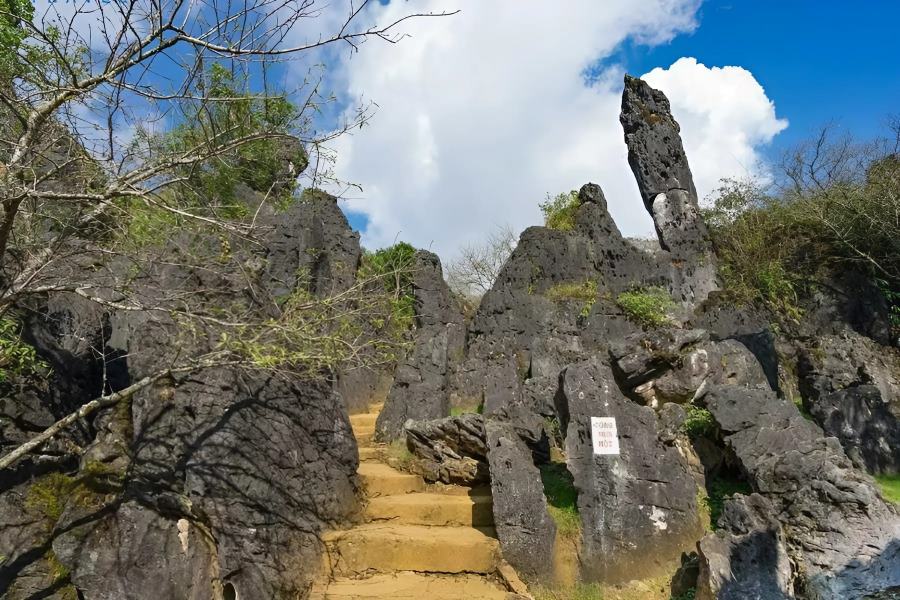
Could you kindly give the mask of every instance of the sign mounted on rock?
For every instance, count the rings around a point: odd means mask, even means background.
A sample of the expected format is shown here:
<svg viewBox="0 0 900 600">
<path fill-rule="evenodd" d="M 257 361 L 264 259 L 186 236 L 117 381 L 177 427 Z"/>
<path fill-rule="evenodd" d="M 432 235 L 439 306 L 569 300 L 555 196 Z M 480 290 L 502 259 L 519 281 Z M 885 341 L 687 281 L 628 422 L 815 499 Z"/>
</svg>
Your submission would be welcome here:
<svg viewBox="0 0 900 600">
<path fill-rule="evenodd" d="M 616 422 L 615 417 L 591 417 L 591 432 L 593 451 L 594 455 L 619 455 L 620 453 Z"/>
</svg>

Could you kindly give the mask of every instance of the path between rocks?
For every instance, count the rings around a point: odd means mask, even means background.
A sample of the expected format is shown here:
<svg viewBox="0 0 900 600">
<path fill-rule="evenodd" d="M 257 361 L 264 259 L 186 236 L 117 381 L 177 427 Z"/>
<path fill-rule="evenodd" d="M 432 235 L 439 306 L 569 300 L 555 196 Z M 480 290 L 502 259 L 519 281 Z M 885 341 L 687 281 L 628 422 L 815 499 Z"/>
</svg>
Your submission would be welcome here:
<svg viewBox="0 0 900 600">
<path fill-rule="evenodd" d="M 528 598 L 527 592 L 511 567 L 503 562 L 495 535 L 490 490 L 426 484 L 421 477 L 396 470 L 385 462 L 386 446 L 373 443 L 375 421 L 383 405 L 377 404 L 370 407 L 371 412 L 350 417 L 359 448 L 360 462 L 358 472 L 365 488 L 367 501 L 363 523 L 347 530 L 327 532 L 323 537 L 326 548 L 323 573 L 311 592 L 311 600 L 361 600 L 378 598 L 443 600 Z"/>
</svg>

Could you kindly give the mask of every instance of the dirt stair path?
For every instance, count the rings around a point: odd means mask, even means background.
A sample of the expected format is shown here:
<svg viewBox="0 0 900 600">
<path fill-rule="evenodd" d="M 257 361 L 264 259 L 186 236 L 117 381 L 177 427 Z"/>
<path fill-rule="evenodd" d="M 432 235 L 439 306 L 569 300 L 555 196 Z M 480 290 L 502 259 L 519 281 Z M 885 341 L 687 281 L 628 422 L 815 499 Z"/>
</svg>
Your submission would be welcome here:
<svg viewBox="0 0 900 600">
<path fill-rule="evenodd" d="M 524 597 L 515 595 L 512 590 L 524 591 L 524 587 L 509 567 L 502 562 L 498 543 L 494 534 L 490 490 L 477 490 L 456 486 L 428 486 L 419 476 L 401 472 L 389 466 L 385 460 L 386 447 L 373 442 L 375 423 L 382 406 L 373 404 L 368 414 L 351 415 L 351 424 L 359 446 L 360 463 L 358 472 L 366 491 L 365 523 L 347 530 L 327 532 L 323 537 L 326 547 L 324 572 L 313 589 L 311 600 L 360 600 L 376 598 L 454 600 L 470 599 L 501 600 Z"/>
</svg>

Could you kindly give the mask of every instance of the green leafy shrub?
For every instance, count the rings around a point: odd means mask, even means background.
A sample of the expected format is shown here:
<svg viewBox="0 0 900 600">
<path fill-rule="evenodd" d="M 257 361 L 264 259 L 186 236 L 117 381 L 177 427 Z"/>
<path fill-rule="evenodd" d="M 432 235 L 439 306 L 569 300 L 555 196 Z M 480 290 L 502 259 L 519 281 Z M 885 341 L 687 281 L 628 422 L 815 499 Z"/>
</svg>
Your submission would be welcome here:
<svg viewBox="0 0 900 600">
<path fill-rule="evenodd" d="M 548 512 L 555 522 L 558 534 L 565 539 L 575 539 L 580 535 L 581 527 L 581 522 L 577 504 L 578 496 L 571 473 L 567 469 L 565 463 L 557 462 L 551 462 L 540 467 L 541 477 L 548 506 Z"/>
<path fill-rule="evenodd" d="M 1 317 L 0 322 L 0 382 L 6 381 L 13 375 L 27 375 L 33 373 L 39 369 L 46 366 L 38 357 L 34 348 L 21 339 L 21 324 L 9 317 Z"/>
<path fill-rule="evenodd" d="M 276 206 L 283 208 L 293 196 L 295 182 L 284 179 L 287 160 L 295 165 L 296 174 L 307 165 L 308 157 L 291 132 L 298 128 L 299 110 L 283 96 L 269 96 L 251 92 L 247 81 L 236 76 L 222 64 L 214 63 L 204 77 L 197 77 L 198 95 L 212 98 L 212 102 L 201 102 L 194 106 L 188 103 L 183 108 L 183 116 L 171 131 L 159 138 L 139 130 L 136 143 L 156 147 L 161 156 L 191 155 L 198 148 L 218 149 L 233 146 L 198 165 L 190 164 L 178 173 L 185 179 L 178 186 L 179 197 L 191 205 L 211 207 L 218 217 L 238 219 L 248 216 L 250 208 L 236 199 L 237 184 L 243 183 L 253 190 L 264 193 L 277 192 L 270 198 Z"/>
<path fill-rule="evenodd" d="M 539 205 L 541 210 L 544 214 L 545 226 L 551 229 L 563 231 L 570 231 L 574 229 L 577 212 L 581 204 L 578 196 L 578 192 L 573 190 L 567 193 L 561 193 L 552 198 L 547 194 L 547 200 Z"/>
<path fill-rule="evenodd" d="M 677 306 L 666 289 L 658 287 L 648 287 L 646 288 L 636 288 L 619 294 L 616 299 L 616 303 L 624 312 L 629 319 L 645 327 L 660 327 L 673 323 L 669 313 Z"/>
<path fill-rule="evenodd" d="M 395 245 L 372 252 L 366 251 L 363 255 L 359 271 L 359 279 L 380 282 L 390 299 L 393 317 L 397 324 L 406 329 L 413 327 L 416 312 L 413 291 L 413 265 L 415 250 L 409 243 L 400 242 Z"/>
<path fill-rule="evenodd" d="M 774 194 L 754 182 L 725 180 L 713 196 L 712 206 L 703 211 L 717 255 L 725 291 L 732 301 L 744 304 L 755 303 L 766 306 L 784 322 L 796 322 L 802 315 L 802 301 L 829 282 L 835 271 L 850 271 L 866 275 L 874 288 L 880 290 L 889 307 L 889 315 L 896 332 L 900 332 L 900 235 L 900 163 L 894 143 L 857 146 L 846 140 L 831 140 L 824 130 L 819 138 L 788 155 L 785 169 L 786 181 Z M 900 122 L 895 122 L 891 140 L 900 132 Z"/>
<path fill-rule="evenodd" d="M 547 290 L 545 295 L 550 299 L 557 303 L 569 301 L 578 301 L 582 303 L 581 316 L 587 316 L 596 301 L 598 293 L 598 283 L 594 280 L 586 280 L 579 282 L 566 282 L 554 285 Z"/>
<path fill-rule="evenodd" d="M 690 404 L 685 406 L 686 418 L 682 426 L 682 431 L 692 439 L 703 437 L 710 438 L 714 438 L 718 432 L 718 427 L 711 413 L 705 408 Z"/>
</svg>

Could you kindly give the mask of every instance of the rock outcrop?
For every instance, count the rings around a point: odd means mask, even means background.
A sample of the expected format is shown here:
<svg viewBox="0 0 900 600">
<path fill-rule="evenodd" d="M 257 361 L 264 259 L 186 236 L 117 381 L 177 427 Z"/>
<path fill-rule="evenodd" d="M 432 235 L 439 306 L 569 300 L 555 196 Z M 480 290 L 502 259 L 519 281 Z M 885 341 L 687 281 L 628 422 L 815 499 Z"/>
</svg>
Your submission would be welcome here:
<svg viewBox="0 0 900 600">
<path fill-rule="evenodd" d="M 850 330 L 840 335 L 819 337 L 801 351 L 799 363 L 800 390 L 804 407 L 827 434 L 838 438 L 849 458 L 859 467 L 871 473 L 895 475 L 900 473 L 900 372 L 900 354 L 894 349 L 884 347 Z"/>
<path fill-rule="evenodd" d="M 404 425 L 407 449 L 418 459 L 416 468 L 426 481 L 471 486 L 489 482 L 489 471 L 487 460 L 486 436 L 483 416 L 471 413 L 441 419 L 426 421 L 407 421 Z"/>
<path fill-rule="evenodd" d="M 161 597 L 220 600 L 223 596 L 247 599 L 303 596 L 316 574 L 323 546 L 318 535 L 326 527 L 348 521 L 358 511 L 357 452 L 345 405 L 330 382 L 299 375 L 219 367 L 188 374 L 173 374 L 138 392 L 131 401 L 102 412 L 45 452 L 60 452 L 42 468 L 31 458 L 0 478 L 0 522 L 11 525 L 0 538 L 0 596 L 12 599 L 45 596 L 59 590 L 91 600 Z M 299 291 L 305 294 L 329 294 L 353 285 L 360 247 L 333 198 L 319 194 L 281 214 L 264 217 L 271 244 L 257 247 L 232 238 L 228 257 L 222 258 L 222 242 L 186 234 L 175 236 L 160 254 L 169 258 L 151 264 L 131 282 L 134 296 L 150 302 L 160 290 L 183 299 L 185 309 L 212 306 L 268 314 L 270 300 Z M 60 362 L 65 385 L 52 393 L 75 407 L 105 391 L 120 389 L 171 364 L 178 355 L 197 356 L 214 349 L 221 339 L 212 319 L 204 327 L 184 328 L 169 311 L 119 310 L 63 295 L 51 296 L 46 308 L 29 327 L 29 334 L 48 363 Z M 177 258 L 208 253 L 209 262 L 193 268 Z"/>
<path fill-rule="evenodd" d="M 562 427 L 565 432 L 565 450 L 578 494 L 578 507 L 582 523 L 580 556 L 583 578 L 618 583 L 658 573 L 683 552 L 692 549 L 703 530 L 697 503 L 698 483 L 684 447 L 679 449 L 677 436 L 668 435 L 652 407 L 640 405 L 624 396 L 617 386 L 611 368 L 596 357 L 585 362 L 568 365 L 561 376 L 561 388 L 557 398 Z M 609 417 L 615 419 L 622 451 L 614 455 L 596 455 L 592 447 L 592 418 Z"/>
<path fill-rule="evenodd" d="M 732 385 L 711 386 L 703 400 L 722 432 L 727 446 L 733 452 L 752 487 L 764 500 L 751 500 L 753 510 L 739 497 L 728 502 L 739 504 L 726 511 L 718 525 L 728 533 L 718 535 L 720 541 L 700 544 L 702 564 L 726 564 L 746 561 L 744 536 L 764 536 L 772 550 L 790 556 L 792 587 L 784 593 L 799 593 L 812 598 L 862 598 L 900 584 L 900 518 L 895 507 L 884 501 L 872 480 L 854 468 L 835 438 L 826 437 L 820 428 L 803 417 L 794 405 L 779 398 L 770 390 Z M 744 590 L 763 574 L 746 567 L 733 570 L 728 585 Z M 766 572 L 774 582 L 784 583 L 785 575 Z M 702 589 L 724 586 L 701 581 Z M 768 515 L 765 520 L 751 517 L 753 513 Z M 783 534 L 769 517 L 774 517 L 781 525 Z M 780 557 L 775 563 L 768 559 L 764 564 L 784 564 Z"/>
<path fill-rule="evenodd" d="M 646 82 L 626 75 L 620 119 L 628 148 L 628 160 L 636 179 L 645 206 L 652 216 L 661 247 L 672 254 L 673 279 L 680 282 L 684 298 L 692 303 L 702 301 L 716 287 L 716 262 L 705 225 L 700 215 L 697 193 L 680 136 L 680 127 L 671 114 L 669 102 L 663 93 L 650 87 Z"/>
<path fill-rule="evenodd" d="M 421 250 L 414 254 L 412 279 L 415 314 L 415 329 L 412 349 L 396 368 L 393 382 L 383 409 L 376 423 L 376 440 L 389 441 L 397 439 L 402 435 L 404 423 L 408 420 L 431 420 L 448 416 L 450 411 L 450 392 L 448 384 L 453 365 L 464 355 L 465 329 L 461 312 L 452 297 L 443 277 L 439 258 L 433 253 Z"/>
</svg>

